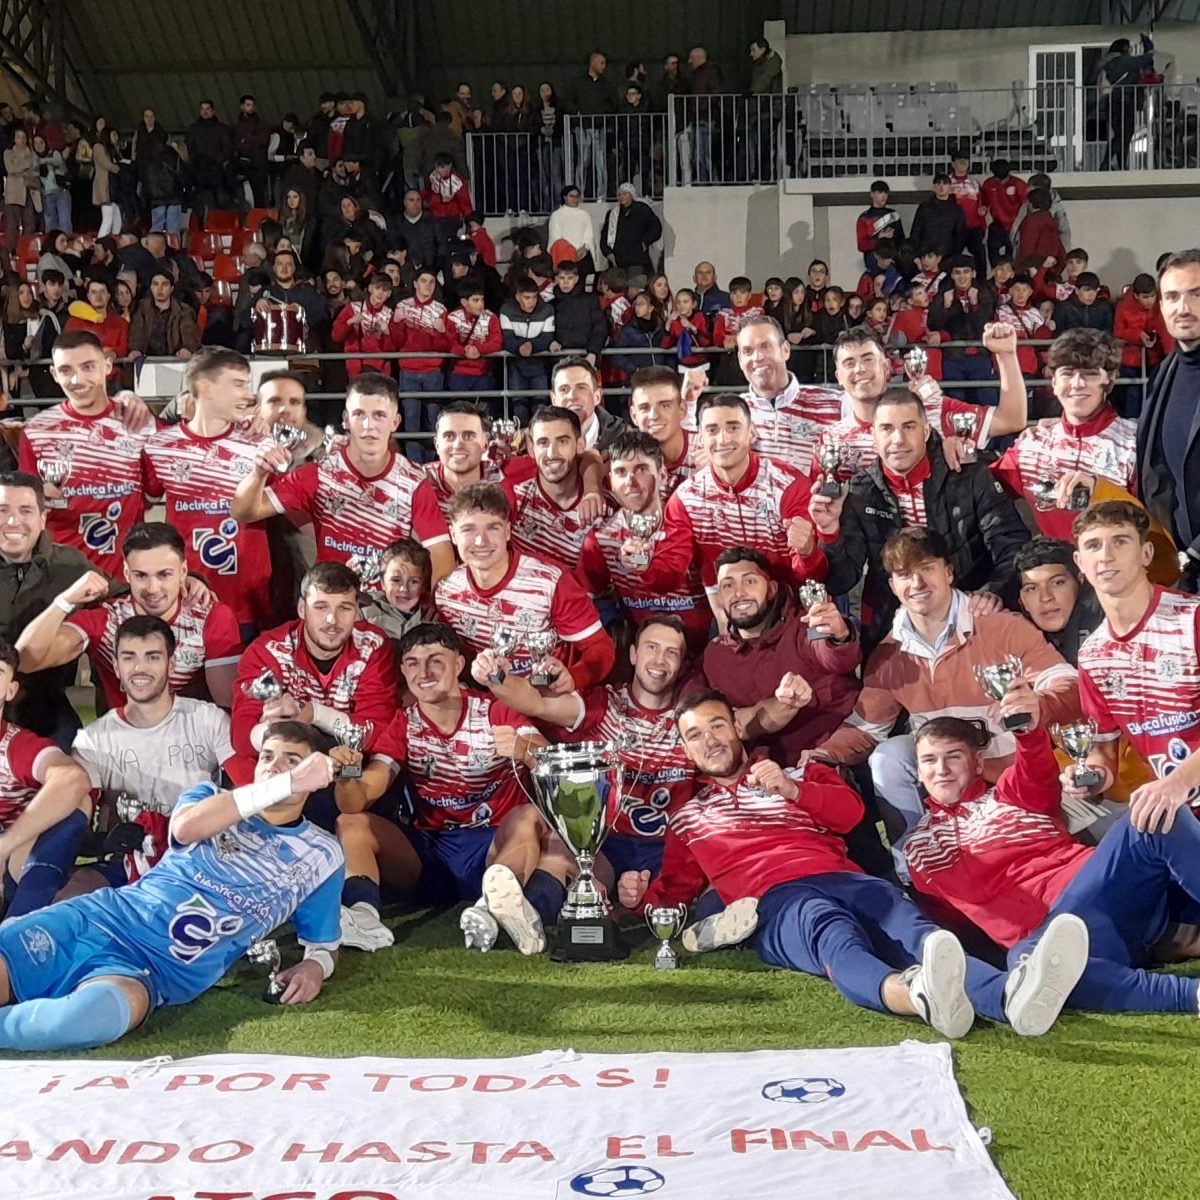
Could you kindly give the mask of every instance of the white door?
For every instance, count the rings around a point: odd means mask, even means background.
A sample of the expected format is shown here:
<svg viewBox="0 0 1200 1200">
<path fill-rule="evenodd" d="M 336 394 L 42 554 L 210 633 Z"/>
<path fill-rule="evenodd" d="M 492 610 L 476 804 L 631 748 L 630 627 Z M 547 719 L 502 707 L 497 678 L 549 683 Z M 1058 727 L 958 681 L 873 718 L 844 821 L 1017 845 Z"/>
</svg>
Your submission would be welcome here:
<svg viewBox="0 0 1200 1200">
<path fill-rule="evenodd" d="M 1077 45 L 1035 45 L 1030 47 L 1030 111 L 1040 135 L 1057 155 L 1061 170 L 1077 170 L 1083 167 L 1083 129 L 1084 107 L 1082 46 Z"/>
</svg>

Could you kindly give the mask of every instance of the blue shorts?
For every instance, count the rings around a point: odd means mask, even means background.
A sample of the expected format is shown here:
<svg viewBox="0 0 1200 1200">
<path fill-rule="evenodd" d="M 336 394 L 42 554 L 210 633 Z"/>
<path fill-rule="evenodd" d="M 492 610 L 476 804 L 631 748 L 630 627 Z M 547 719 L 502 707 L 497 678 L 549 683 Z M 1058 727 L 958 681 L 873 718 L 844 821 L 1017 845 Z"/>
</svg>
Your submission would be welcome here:
<svg viewBox="0 0 1200 1200">
<path fill-rule="evenodd" d="M 435 907 L 449 906 L 465 900 L 474 903 L 481 894 L 483 877 L 495 832 L 494 828 L 486 826 L 449 828 L 437 831 L 422 830 L 406 827 L 403 831 L 423 864 L 416 895 L 420 902 Z"/>
<path fill-rule="evenodd" d="M 147 987 L 153 1004 L 160 1004 L 160 995 L 147 962 L 138 952 L 120 942 L 94 920 L 90 906 L 75 900 L 52 905 L 0 926 L 0 954 L 7 966 L 14 1001 L 24 1001 L 39 998 L 60 998 L 70 994 L 83 983 L 98 976 L 114 975 L 139 979 Z"/>
<path fill-rule="evenodd" d="M 622 874 L 628 871 L 650 870 L 652 879 L 661 870 L 664 847 L 664 838 L 648 838 L 627 834 L 611 834 L 606 838 L 601 849 L 601 854 L 613 868 L 615 879 L 619 879 Z"/>
</svg>

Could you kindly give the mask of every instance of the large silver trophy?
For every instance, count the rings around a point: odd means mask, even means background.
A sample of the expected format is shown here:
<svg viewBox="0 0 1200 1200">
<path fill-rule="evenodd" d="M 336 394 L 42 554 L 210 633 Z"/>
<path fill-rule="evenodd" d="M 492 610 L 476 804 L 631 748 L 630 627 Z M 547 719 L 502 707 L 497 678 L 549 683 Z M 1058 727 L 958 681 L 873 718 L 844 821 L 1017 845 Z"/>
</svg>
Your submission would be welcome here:
<svg viewBox="0 0 1200 1200">
<path fill-rule="evenodd" d="M 626 521 L 632 536 L 646 542 L 652 537 L 659 527 L 660 519 L 660 513 L 632 513 L 627 516 Z M 646 548 L 631 553 L 629 557 L 632 565 L 643 568 L 649 566 L 651 559 L 651 551 Z"/>
<path fill-rule="evenodd" d="M 610 905 L 598 888 L 594 875 L 594 862 L 619 811 L 624 785 L 619 746 L 613 742 L 586 742 L 573 745 L 554 745 L 533 750 L 532 802 L 551 830 L 562 840 L 578 864 L 579 874 L 569 888 L 551 944 L 551 958 L 556 961 L 608 961 L 627 957 L 628 949 L 618 940 L 616 928 L 609 916 Z"/>
<path fill-rule="evenodd" d="M 1090 789 L 1100 786 L 1103 776 L 1100 771 L 1087 765 L 1087 759 L 1096 741 L 1098 726 L 1095 720 L 1090 718 L 1069 724 L 1055 724 L 1051 731 L 1055 743 L 1075 761 L 1072 776 L 1075 786 L 1081 789 Z"/>
<path fill-rule="evenodd" d="M 827 602 L 829 598 L 827 589 L 823 583 L 813 580 L 806 580 L 798 586 L 797 593 L 806 613 L 816 606 Z M 809 624 L 807 634 L 807 641 L 828 640 L 832 635 L 826 630 L 818 629 Z"/>
<path fill-rule="evenodd" d="M 1022 660 L 1017 655 L 1010 655 L 1000 662 L 986 665 L 976 665 L 972 671 L 984 692 L 994 700 L 1000 701 L 1012 685 L 1024 675 Z M 1032 715 L 1024 712 L 1006 714 L 1002 719 L 1002 727 L 1010 732 L 1026 729 L 1032 725 Z"/>
<path fill-rule="evenodd" d="M 265 965 L 268 969 L 267 986 L 262 997 L 265 1002 L 279 1005 L 286 986 L 277 978 L 281 962 L 281 957 L 276 940 L 269 938 L 264 938 L 251 943 L 246 952 L 247 959 L 258 965 Z"/>
<path fill-rule="evenodd" d="M 652 963 L 656 969 L 675 969 L 678 964 L 678 955 L 669 942 L 682 931 L 687 915 L 687 907 L 684 903 L 671 906 L 648 906 L 644 913 L 650 931 L 661 941 Z"/>
<path fill-rule="evenodd" d="M 521 421 L 515 417 L 495 418 L 490 425 L 490 436 L 492 453 L 491 458 L 503 460 L 513 456 L 515 439 L 521 428 Z"/>
<path fill-rule="evenodd" d="M 962 439 L 962 447 L 960 453 L 961 462 L 970 463 L 977 461 L 977 447 L 975 439 L 976 417 L 974 413 L 968 412 L 955 412 L 950 414 L 950 422 L 956 436 Z"/>
<path fill-rule="evenodd" d="M 340 745 L 361 755 L 365 747 L 368 730 L 368 726 L 356 724 L 344 718 L 334 722 L 332 733 Z M 361 778 L 363 770 L 362 762 L 339 765 L 338 775 L 344 779 Z"/>
</svg>

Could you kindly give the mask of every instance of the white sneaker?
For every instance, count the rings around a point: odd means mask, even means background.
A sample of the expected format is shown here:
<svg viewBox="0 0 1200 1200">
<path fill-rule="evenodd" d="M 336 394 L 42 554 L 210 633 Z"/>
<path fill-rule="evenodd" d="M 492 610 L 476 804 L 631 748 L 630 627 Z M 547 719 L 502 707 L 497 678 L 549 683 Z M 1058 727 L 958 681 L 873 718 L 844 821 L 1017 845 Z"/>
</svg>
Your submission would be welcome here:
<svg viewBox="0 0 1200 1200">
<path fill-rule="evenodd" d="M 509 868 L 501 864 L 493 864 L 485 873 L 483 880 L 483 898 L 491 915 L 508 934 L 521 954 L 531 956 L 542 952 L 546 945 L 544 930 L 538 913 L 528 901 L 516 876 Z"/>
<path fill-rule="evenodd" d="M 368 903 L 361 901 L 350 907 L 341 906 L 341 945 L 369 952 L 388 947 L 394 944 L 394 933 L 383 924 L 377 911 Z"/>
<path fill-rule="evenodd" d="M 1061 913 L 1051 921 L 1031 953 L 1022 956 L 1006 981 L 1004 993 L 1005 1013 L 1013 1030 L 1023 1036 L 1041 1036 L 1051 1028 L 1086 967 L 1089 948 L 1089 938 L 1086 924 L 1075 914 Z"/>
<path fill-rule="evenodd" d="M 680 939 L 684 949 L 692 953 L 702 953 L 741 943 L 756 930 L 758 900 L 754 897 L 744 897 L 732 902 L 722 911 L 704 918 L 684 930 Z"/>
<path fill-rule="evenodd" d="M 485 953 L 493 947 L 499 934 L 499 925 L 487 908 L 483 899 L 468 908 L 460 916 L 460 928 L 463 934 L 466 949 L 477 949 Z"/>
<path fill-rule="evenodd" d="M 966 959 L 965 953 L 957 938 L 947 930 L 938 930 L 927 935 L 922 945 L 922 960 L 920 965 L 908 969 L 902 977 L 908 983 L 910 996 L 918 1013 L 926 1023 L 949 1039 L 963 1038 L 971 1029 L 975 1015 L 973 1006 L 965 991 Z"/>
</svg>

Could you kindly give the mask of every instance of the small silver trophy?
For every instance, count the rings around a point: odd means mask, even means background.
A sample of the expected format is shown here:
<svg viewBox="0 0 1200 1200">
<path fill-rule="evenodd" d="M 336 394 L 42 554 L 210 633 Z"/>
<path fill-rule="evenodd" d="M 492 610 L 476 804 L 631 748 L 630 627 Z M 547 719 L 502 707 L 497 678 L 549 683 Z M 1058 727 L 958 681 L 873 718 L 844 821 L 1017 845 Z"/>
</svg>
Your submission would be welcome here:
<svg viewBox="0 0 1200 1200">
<path fill-rule="evenodd" d="M 627 516 L 626 521 L 632 536 L 646 542 L 652 537 L 659 527 L 660 513 L 632 513 Z M 643 568 L 649 566 L 652 554 L 648 548 L 630 552 L 630 561 L 632 565 Z"/>
<path fill-rule="evenodd" d="M 255 679 L 243 685 L 244 694 L 265 704 L 278 699 L 284 694 L 284 687 L 268 667 Z"/>
<path fill-rule="evenodd" d="M 950 422 L 956 436 L 962 439 L 963 443 L 960 455 L 961 462 L 972 463 L 977 460 L 977 447 L 974 439 L 975 435 L 976 417 L 974 413 L 968 412 L 955 412 L 950 415 Z"/>
<path fill-rule="evenodd" d="M 1034 499 L 1034 506 L 1037 511 L 1050 511 L 1056 507 L 1056 499 L 1057 485 L 1056 481 L 1050 478 L 1042 478 L 1035 481 L 1030 487 L 1030 491 Z"/>
<path fill-rule="evenodd" d="M 355 555 L 351 557 L 347 565 L 359 576 L 361 586 L 365 589 L 375 585 L 382 579 L 383 569 L 383 551 L 379 548 L 372 548 L 359 555 Z"/>
<path fill-rule="evenodd" d="M 520 633 L 508 625 L 495 625 L 492 630 L 490 639 L 491 649 L 498 655 L 505 658 L 510 658 L 518 648 L 520 644 Z M 495 684 L 500 684 L 504 682 L 506 674 L 503 668 L 498 667 L 488 674 L 488 681 Z"/>
<path fill-rule="evenodd" d="M 544 687 L 550 685 L 557 675 L 537 668 L 553 653 L 559 642 L 558 634 L 553 629 L 530 632 L 525 635 L 524 641 L 533 661 L 533 668 L 530 678 L 531 684 L 535 687 Z"/>
<path fill-rule="evenodd" d="M 926 403 L 935 398 L 939 391 L 938 384 L 928 374 L 928 354 L 924 347 L 918 345 L 911 348 L 904 356 L 905 371 L 911 383 L 919 384 L 915 390 L 919 398 Z"/>
<path fill-rule="evenodd" d="M 1098 730 L 1097 722 L 1091 718 L 1068 724 L 1055 724 L 1051 731 L 1055 743 L 1067 754 L 1075 760 L 1072 776 L 1075 786 L 1081 789 L 1091 789 L 1099 786 L 1103 777 L 1101 771 L 1087 765 L 1087 759 L 1095 743 Z"/>
<path fill-rule="evenodd" d="M 822 582 L 811 580 L 806 580 L 798 586 L 797 593 L 800 600 L 806 611 L 810 612 L 813 607 L 826 603 L 829 598 L 827 589 Z M 829 631 L 816 628 L 809 624 L 807 634 L 807 641 L 828 640 L 831 636 Z"/>
<path fill-rule="evenodd" d="M 322 450 L 322 457 L 327 457 L 332 451 L 336 440 L 342 436 L 342 432 L 335 426 L 331 424 L 324 425 L 322 442 L 321 446 Z"/>
<path fill-rule="evenodd" d="M 841 446 L 832 442 L 824 442 L 819 449 L 817 455 L 823 479 L 817 490 L 817 495 L 831 499 L 835 499 L 841 495 L 843 489 L 838 477 L 838 472 L 843 462 L 843 451 Z"/>
<path fill-rule="evenodd" d="M 1022 660 L 1017 655 L 1009 655 L 999 663 L 974 666 L 973 672 L 983 691 L 994 700 L 1000 701 L 1014 683 L 1024 675 Z M 1006 714 L 1002 720 L 1002 727 L 1009 732 L 1026 729 L 1032 726 L 1032 715 L 1024 712 Z"/>
<path fill-rule="evenodd" d="M 671 906 L 648 906 L 645 912 L 647 924 L 654 936 L 660 939 L 660 943 L 652 963 L 656 969 L 675 969 L 678 965 L 678 955 L 669 942 L 681 932 L 687 916 L 687 907 L 684 903 Z"/>
<path fill-rule="evenodd" d="M 361 754 L 365 746 L 368 729 L 366 725 L 358 725 L 347 719 L 339 719 L 334 724 L 332 732 L 335 739 L 344 747 Z M 339 765 L 339 776 L 344 779 L 361 778 L 363 769 L 361 762 Z"/>
<path fill-rule="evenodd" d="M 37 465 L 38 473 L 44 484 L 57 488 L 60 488 L 69 476 L 71 467 L 69 459 L 63 458 L 51 458 L 49 459 L 39 459 Z"/>
<path fill-rule="evenodd" d="M 114 809 L 118 820 L 122 823 L 134 823 L 141 814 L 145 811 L 145 807 L 136 796 L 122 790 L 117 795 L 114 801 Z"/>
<path fill-rule="evenodd" d="M 521 428 L 521 421 L 515 417 L 497 418 L 492 421 L 490 427 L 490 437 L 493 448 L 500 453 L 498 457 L 506 458 L 511 457 L 514 451 L 515 438 Z"/>
<path fill-rule="evenodd" d="M 288 423 L 276 421 L 271 428 L 271 438 L 274 443 L 290 455 L 306 439 L 304 430 Z M 274 467 L 277 473 L 286 473 L 290 464 L 285 464 Z"/>
<path fill-rule="evenodd" d="M 277 943 L 273 938 L 264 938 L 252 942 L 246 952 L 247 958 L 257 965 L 265 965 L 268 969 L 267 986 L 263 994 L 263 1000 L 268 1003 L 279 1004 L 286 987 L 277 977 L 281 963 L 281 958 Z"/>
</svg>

